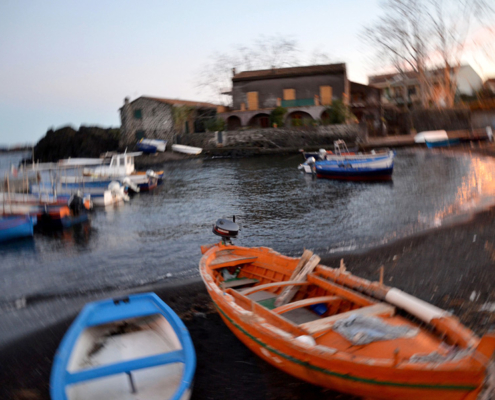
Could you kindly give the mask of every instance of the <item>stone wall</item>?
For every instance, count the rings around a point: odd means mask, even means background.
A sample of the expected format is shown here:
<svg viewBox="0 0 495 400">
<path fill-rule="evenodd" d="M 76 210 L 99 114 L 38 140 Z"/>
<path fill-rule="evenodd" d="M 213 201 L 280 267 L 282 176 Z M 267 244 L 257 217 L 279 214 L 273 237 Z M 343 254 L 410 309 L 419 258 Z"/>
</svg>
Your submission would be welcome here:
<svg viewBox="0 0 495 400">
<path fill-rule="evenodd" d="M 490 125 L 495 130 L 495 109 L 490 109 L 486 110 L 472 110 L 472 122 L 473 128 L 484 128 Z"/>
<path fill-rule="evenodd" d="M 318 147 L 333 148 L 333 141 L 340 139 L 345 140 L 348 145 L 352 145 L 357 141 L 360 134 L 358 124 L 343 124 L 337 125 L 322 126 L 310 128 L 278 128 L 256 129 L 233 131 L 199 133 L 184 135 L 180 136 L 180 143 L 182 144 L 201 147 L 207 151 L 212 151 L 224 149 L 259 149 L 261 153 L 264 150 L 282 151 L 303 148 L 311 148 Z"/>
<path fill-rule="evenodd" d="M 471 129 L 471 113 L 469 109 L 459 108 L 461 109 L 427 109 L 415 110 L 411 112 L 411 119 L 412 125 L 416 130 L 418 132 L 433 130 L 444 130 L 448 131 L 463 130 L 467 130 Z"/>
</svg>

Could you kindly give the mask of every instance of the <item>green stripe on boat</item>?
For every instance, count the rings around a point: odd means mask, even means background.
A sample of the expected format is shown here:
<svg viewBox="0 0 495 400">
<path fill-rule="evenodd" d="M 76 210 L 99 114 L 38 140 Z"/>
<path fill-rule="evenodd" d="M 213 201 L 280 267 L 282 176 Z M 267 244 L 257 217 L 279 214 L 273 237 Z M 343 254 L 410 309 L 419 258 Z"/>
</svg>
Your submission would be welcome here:
<svg viewBox="0 0 495 400">
<path fill-rule="evenodd" d="M 273 348 L 250 334 L 235 322 L 221 310 L 217 304 L 215 306 L 224 317 L 246 336 L 271 352 L 292 362 L 302 365 L 310 369 L 340 378 L 358 382 L 384 386 L 392 386 L 417 389 L 453 390 L 466 391 L 472 391 L 478 388 L 476 386 L 464 385 L 452 385 L 430 384 L 423 384 L 405 383 L 385 381 L 381 381 L 353 376 L 347 374 L 343 374 L 328 370 L 311 364 L 281 352 L 278 350 Z"/>
</svg>

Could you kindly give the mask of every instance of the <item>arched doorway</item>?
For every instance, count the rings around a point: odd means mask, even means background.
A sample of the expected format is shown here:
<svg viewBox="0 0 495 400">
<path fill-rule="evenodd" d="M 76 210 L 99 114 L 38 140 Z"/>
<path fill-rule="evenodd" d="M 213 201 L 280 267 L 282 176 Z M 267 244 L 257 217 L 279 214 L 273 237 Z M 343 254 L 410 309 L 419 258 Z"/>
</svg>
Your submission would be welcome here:
<svg viewBox="0 0 495 400">
<path fill-rule="evenodd" d="M 330 123 L 330 116 L 327 110 L 324 110 L 321 114 L 320 118 L 322 125 L 329 125 Z"/>
<path fill-rule="evenodd" d="M 240 128 L 242 124 L 240 118 L 236 116 L 231 116 L 227 118 L 227 130 L 236 130 Z"/>
<path fill-rule="evenodd" d="M 290 126 L 296 126 L 294 127 L 303 126 L 312 126 L 314 121 L 314 120 L 310 114 L 306 112 L 300 111 L 295 111 L 288 115 L 287 120 L 288 121 Z"/>
<path fill-rule="evenodd" d="M 248 124 L 249 126 L 253 127 L 262 128 L 266 128 L 270 127 L 270 119 L 269 114 L 259 113 L 261 114 L 257 114 L 251 118 Z"/>
</svg>

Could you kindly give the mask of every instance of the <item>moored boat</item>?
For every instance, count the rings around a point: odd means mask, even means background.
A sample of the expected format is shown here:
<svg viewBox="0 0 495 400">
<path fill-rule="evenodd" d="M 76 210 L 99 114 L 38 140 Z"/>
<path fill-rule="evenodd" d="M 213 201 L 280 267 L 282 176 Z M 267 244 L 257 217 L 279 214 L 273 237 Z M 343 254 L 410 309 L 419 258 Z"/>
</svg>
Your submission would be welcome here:
<svg viewBox="0 0 495 400">
<path fill-rule="evenodd" d="M 438 130 L 434 131 L 424 131 L 417 134 L 416 134 L 414 138 L 414 142 L 419 144 L 426 143 L 426 141 L 439 141 L 448 140 L 448 135 L 446 131 L 444 130 Z"/>
<path fill-rule="evenodd" d="M 151 139 L 146 139 L 142 138 L 137 144 L 137 148 L 144 153 L 150 154 L 154 154 L 158 151 L 159 152 L 165 152 L 166 148 L 167 141 L 165 140 Z"/>
<path fill-rule="evenodd" d="M 320 258 L 306 251 L 301 258 L 286 257 L 268 248 L 249 248 L 232 245 L 229 240 L 239 228 L 224 220 L 218 220 L 213 232 L 224 237 L 221 243 L 201 247 L 203 255 L 199 264 L 200 274 L 213 301 L 225 323 L 244 344 L 265 361 L 288 373 L 313 384 L 367 398 L 413 400 L 474 400 L 479 395 L 488 372 L 488 365 L 495 349 L 495 335 L 491 333 L 479 338 L 449 313 L 394 288 L 356 277 L 341 268 L 330 268 L 319 264 Z"/>
<path fill-rule="evenodd" d="M 202 152 L 202 148 L 189 146 L 177 144 L 173 144 L 172 146 L 172 150 L 176 152 L 192 155 L 197 155 L 201 153 Z"/>
<path fill-rule="evenodd" d="M 0 243 L 22 238 L 29 237 L 33 237 L 33 227 L 36 223 L 36 217 L 32 217 L 28 215 L 20 216 L 7 216 L 3 215 L 5 216 L 0 216 Z"/>
<path fill-rule="evenodd" d="M 178 316 L 155 293 L 144 293 L 117 299 L 109 299 L 88 304 L 80 313 L 65 335 L 57 351 L 52 368 L 50 383 L 51 400 L 128 399 L 152 400 L 165 399 L 181 400 L 190 398 L 196 362 L 194 348 L 188 331 Z"/>
</svg>

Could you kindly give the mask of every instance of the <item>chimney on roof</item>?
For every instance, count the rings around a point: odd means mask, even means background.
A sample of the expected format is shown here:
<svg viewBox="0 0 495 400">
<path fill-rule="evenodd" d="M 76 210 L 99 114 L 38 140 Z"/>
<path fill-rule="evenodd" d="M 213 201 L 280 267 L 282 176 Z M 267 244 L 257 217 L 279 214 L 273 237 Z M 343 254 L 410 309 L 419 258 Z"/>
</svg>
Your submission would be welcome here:
<svg viewBox="0 0 495 400">
<path fill-rule="evenodd" d="M 124 102 L 125 105 L 129 104 L 129 97 L 125 97 Z"/>
<path fill-rule="evenodd" d="M 234 68 L 236 67 L 232 68 L 232 75 L 235 76 L 236 72 L 236 68 Z"/>
</svg>

